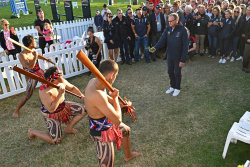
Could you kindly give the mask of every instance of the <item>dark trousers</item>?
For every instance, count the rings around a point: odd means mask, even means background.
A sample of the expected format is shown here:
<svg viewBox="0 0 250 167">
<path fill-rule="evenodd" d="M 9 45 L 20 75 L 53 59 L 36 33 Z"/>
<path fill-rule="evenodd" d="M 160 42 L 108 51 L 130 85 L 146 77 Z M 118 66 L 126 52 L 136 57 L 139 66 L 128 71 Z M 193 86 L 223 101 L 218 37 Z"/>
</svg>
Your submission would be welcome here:
<svg viewBox="0 0 250 167">
<path fill-rule="evenodd" d="M 129 47 L 130 57 L 133 58 L 134 58 L 134 54 L 135 42 L 135 38 L 132 37 L 130 41 L 129 42 Z"/>
<path fill-rule="evenodd" d="M 240 56 L 243 56 L 245 45 L 245 37 L 240 37 L 240 44 L 239 48 L 240 52 Z"/>
<path fill-rule="evenodd" d="M 120 41 L 120 52 L 122 60 L 123 61 L 127 60 L 126 61 L 128 64 L 130 62 L 129 51 L 129 40 L 126 38 L 121 38 Z M 124 48 L 125 50 L 125 57 L 124 54 Z"/>
<path fill-rule="evenodd" d="M 245 47 L 243 57 L 243 68 L 246 68 L 249 72 L 250 70 L 250 53 L 249 55 L 250 51 L 250 44 L 245 44 Z"/>
<path fill-rule="evenodd" d="M 177 89 L 178 89 L 180 90 L 181 86 L 180 88 L 181 80 L 181 67 L 179 67 L 179 65 L 180 61 L 178 60 L 173 59 L 169 59 L 169 56 L 167 60 L 168 68 L 168 72 L 170 80 L 170 84 L 172 88 Z"/>
<path fill-rule="evenodd" d="M 215 56 L 216 56 L 216 52 L 218 40 L 218 36 L 216 35 L 214 35 L 208 34 L 209 45 L 209 49 L 210 55 Z"/>
<path fill-rule="evenodd" d="M 103 55 L 99 54 L 96 60 L 97 63 L 95 65 L 97 68 L 98 70 L 102 56 Z M 92 57 L 89 53 L 88 57 L 92 62 L 93 59 L 93 55 Z"/>
<path fill-rule="evenodd" d="M 152 46 L 155 46 L 156 44 L 159 40 L 161 36 L 161 32 L 157 32 L 156 34 L 152 34 L 151 36 L 152 42 Z M 152 54 L 154 59 L 155 57 L 156 59 L 156 55 L 159 56 L 159 52 L 158 49 Z"/>
<path fill-rule="evenodd" d="M 236 57 L 237 52 L 238 48 L 239 39 L 240 37 L 239 36 L 235 36 L 234 38 L 233 36 L 233 52 L 232 57 Z"/>
<path fill-rule="evenodd" d="M 17 57 L 16 59 L 17 50 L 15 49 L 11 50 L 8 50 L 9 54 L 9 55 L 13 55 L 13 57 L 16 61 Z"/>
<path fill-rule="evenodd" d="M 191 61 L 193 57 L 195 54 L 196 56 L 196 51 L 192 51 L 188 53 L 188 57 Z"/>
<path fill-rule="evenodd" d="M 49 46 L 55 42 L 53 40 L 49 41 L 45 41 L 45 38 L 43 37 L 39 37 L 39 48 L 43 49 L 42 50 L 43 55 L 45 53 L 44 49 L 47 43 L 48 43 Z"/>
<path fill-rule="evenodd" d="M 221 39 L 220 42 L 220 55 L 222 58 L 224 53 L 224 57 L 228 57 L 229 56 L 231 51 L 231 47 L 232 45 L 231 44 L 232 40 L 228 39 Z"/>
</svg>

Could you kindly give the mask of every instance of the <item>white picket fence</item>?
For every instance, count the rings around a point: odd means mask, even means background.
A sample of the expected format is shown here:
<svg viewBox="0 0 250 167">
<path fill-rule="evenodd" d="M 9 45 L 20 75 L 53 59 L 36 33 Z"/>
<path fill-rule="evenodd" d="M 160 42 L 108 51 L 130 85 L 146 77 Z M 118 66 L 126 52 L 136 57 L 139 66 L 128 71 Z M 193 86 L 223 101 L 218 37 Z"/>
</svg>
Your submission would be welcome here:
<svg viewBox="0 0 250 167">
<path fill-rule="evenodd" d="M 57 44 L 50 46 L 50 52 L 48 52 L 48 49 L 45 49 L 45 53 L 43 56 L 50 59 L 57 64 L 58 67 L 63 70 L 64 77 L 67 78 L 75 76 L 89 71 L 76 57 L 77 53 L 82 49 L 86 53 L 84 42 L 81 38 L 80 40 L 75 41 L 70 44 L 66 44 L 66 50 L 64 44 Z M 13 67 L 16 66 L 23 68 L 19 60 L 14 60 L 12 56 L 9 56 L 10 60 L 9 61 L 4 57 L 2 57 L 3 63 L 0 63 L 0 69 L 2 70 L 0 73 L 0 99 L 12 96 L 22 92 L 26 91 L 27 82 L 26 81 L 26 77 L 12 70 Z M 53 65 L 45 61 L 38 59 L 40 67 L 44 70 Z M 108 59 L 108 50 L 106 44 L 103 44 L 102 55 L 104 59 Z M 103 34 L 99 33 L 94 34 L 97 36 L 103 41 Z M 38 53 L 41 54 L 41 49 L 37 49 Z M 40 86 L 40 83 L 37 85 Z"/>
</svg>

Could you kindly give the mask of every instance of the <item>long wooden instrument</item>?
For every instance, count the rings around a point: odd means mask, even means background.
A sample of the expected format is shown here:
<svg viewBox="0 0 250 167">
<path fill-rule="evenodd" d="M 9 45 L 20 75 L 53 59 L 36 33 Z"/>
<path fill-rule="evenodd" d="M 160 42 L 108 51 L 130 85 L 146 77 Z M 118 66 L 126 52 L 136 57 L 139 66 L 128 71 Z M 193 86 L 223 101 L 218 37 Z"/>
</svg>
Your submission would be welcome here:
<svg viewBox="0 0 250 167">
<path fill-rule="evenodd" d="M 28 77 L 38 81 L 44 84 L 48 84 L 46 85 L 51 86 L 58 89 L 60 87 L 50 82 L 45 79 L 38 76 L 34 74 L 20 68 L 16 66 L 13 68 L 13 70 L 22 74 Z M 81 98 L 81 96 L 70 91 L 66 89 L 65 88 L 65 92 L 66 92 L 79 98 Z"/>
<path fill-rule="evenodd" d="M 90 60 L 85 53 L 81 50 L 80 50 L 76 57 L 93 73 L 102 83 L 104 85 L 112 92 L 114 92 L 114 88 L 108 83 L 104 77 L 96 67 Z M 127 105 L 127 104 L 119 95 L 118 99 L 125 105 Z"/>
<path fill-rule="evenodd" d="M 111 92 L 114 92 L 114 88 L 108 83 L 104 77 L 96 67 L 90 60 L 86 54 L 81 50 L 80 50 L 76 57 L 93 73 L 99 80 L 102 84 L 108 88 Z M 134 117 L 133 112 L 134 112 L 136 116 L 136 114 L 134 110 L 134 107 L 132 105 L 127 107 L 122 108 L 123 113 L 130 114 L 133 120 L 135 121 L 135 115 Z M 118 98 L 124 105 L 128 105 L 127 101 L 124 101 L 119 95 Z"/>
<path fill-rule="evenodd" d="M 8 40 L 13 43 L 14 43 L 19 46 L 31 52 L 34 52 L 32 50 L 23 45 L 9 37 L 8 36 Z M 39 54 L 38 53 L 38 57 L 43 60 L 47 60 L 46 61 L 51 63 L 55 65 L 57 65 L 55 63 L 50 60 Z"/>
</svg>

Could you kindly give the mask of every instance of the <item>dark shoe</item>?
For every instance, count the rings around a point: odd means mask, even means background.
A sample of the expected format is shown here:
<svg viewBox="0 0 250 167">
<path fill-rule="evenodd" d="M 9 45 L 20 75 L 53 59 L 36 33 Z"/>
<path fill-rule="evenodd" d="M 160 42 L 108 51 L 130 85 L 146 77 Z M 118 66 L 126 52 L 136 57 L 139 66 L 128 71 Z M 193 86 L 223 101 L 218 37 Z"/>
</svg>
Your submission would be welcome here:
<svg viewBox="0 0 250 167">
<path fill-rule="evenodd" d="M 122 65 L 126 62 L 124 61 L 122 61 L 121 64 Z"/>
<path fill-rule="evenodd" d="M 247 69 L 246 68 L 242 68 L 242 70 L 244 73 Z"/>
<path fill-rule="evenodd" d="M 153 58 L 153 61 L 156 62 L 156 58 Z"/>
<path fill-rule="evenodd" d="M 202 52 L 200 55 L 200 56 L 204 56 Z"/>
<path fill-rule="evenodd" d="M 131 65 L 133 64 L 130 62 L 126 62 L 126 64 Z"/>
<path fill-rule="evenodd" d="M 245 73 L 250 73 L 250 70 L 246 70 Z"/>
<path fill-rule="evenodd" d="M 157 58 L 162 58 L 158 55 L 156 55 Z"/>
<path fill-rule="evenodd" d="M 166 55 L 163 59 L 163 60 L 167 60 L 167 56 Z"/>
<path fill-rule="evenodd" d="M 146 61 L 146 63 L 151 63 L 151 61 Z"/>
</svg>

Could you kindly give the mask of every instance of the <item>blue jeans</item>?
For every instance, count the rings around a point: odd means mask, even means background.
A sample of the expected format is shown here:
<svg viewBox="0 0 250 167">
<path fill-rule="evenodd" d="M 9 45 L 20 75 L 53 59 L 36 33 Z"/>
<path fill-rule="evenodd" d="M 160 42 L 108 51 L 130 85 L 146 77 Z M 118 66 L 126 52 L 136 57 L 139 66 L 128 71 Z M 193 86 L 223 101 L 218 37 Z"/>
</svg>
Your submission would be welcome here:
<svg viewBox="0 0 250 167">
<path fill-rule="evenodd" d="M 121 38 L 120 41 L 120 52 L 122 60 L 123 61 L 125 61 L 125 57 L 126 56 L 126 62 L 129 63 L 130 62 L 129 51 L 129 44 L 128 39 L 124 38 Z M 125 55 L 124 57 L 124 48 L 125 50 Z"/>
<path fill-rule="evenodd" d="M 218 36 L 216 35 L 214 35 L 208 34 L 209 48 L 210 55 L 215 56 L 216 54 L 217 44 L 218 40 Z"/>
<path fill-rule="evenodd" d="M 142 42 L 142 44 L 144 48 L 144 54 L 146 62 L 150 62 L 149 56 L 148 43 L 148 37 L 135 37 L 135 62 L 139 62 L 139 50 L 141 42 Z"/>
<path fill-rule="evenodd" d="M 237 53 L 238 48 L 238 44 L 240 37 L 235 36 L 233 39 L 233 52 L 232 57 L 235 57 Z"/>
</svg>

